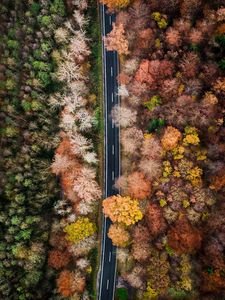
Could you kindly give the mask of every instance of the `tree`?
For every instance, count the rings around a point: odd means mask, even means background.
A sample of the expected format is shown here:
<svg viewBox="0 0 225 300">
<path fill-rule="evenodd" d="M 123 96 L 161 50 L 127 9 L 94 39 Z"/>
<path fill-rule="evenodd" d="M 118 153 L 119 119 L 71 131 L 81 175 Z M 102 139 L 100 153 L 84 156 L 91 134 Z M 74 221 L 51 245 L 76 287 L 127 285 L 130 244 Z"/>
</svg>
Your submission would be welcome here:
<svg viewBox="0 0 225 300">
<path fill-rule="evenodd" d="M 163 150 L 160 142 L 158 138 L 157 137 L 152 135 L 153 136 L 145 137 L 145 140 L 144 138 L 143 143 L 141 149 L 141 155 L 147 159 L 157 160 L 161 160 L 163 155 Z"/>
<path fill-rule="evenodd" d="M 78 243 L 88 237 L 93 235 L 96 231 L 96 225 L 87 218 L 85 217 L 80 217 L 77 221 L 68 225 L 64 228 L 64 232 L 66 233 L 66 239 L 74 243 Z"/>
<path fill-rule="evenodd" d="M 63 295 L 65 297 L 69 297 L 73 295 L 75 291 L 73 283 L 74 281 L 74 277 L 73 272 L 67 271 L 69 270 L 65 270 L 61 272 L 57 280 L 57 285 L 59 293 Z"/>
<path fill-rule="evenodd" d="M 142 225 L 138 224 L 138 225 L 134 227 L 134 229 L 132 233 L 132 238 L 133 236 L 134 241 L 139 242 L 146 242 L 150 240 L 150 236 L 148 228 Z"/>
<path fill-rule="evenodd" d="M 54 268 L 57 269 L 57 270 L 62 268 L 63 267 L 67 266 L 70 261 L 71 256 L 70 255 L 68 252 L 64 251 L 64 252 L 57 250 L 50 250 L 48 254 L 48 264 L 49 266 Z"/>
<path fill-rule="evenodd" d="M 113 222 L 117 222 L 128 226 L 134 224 L 140 220 L 142 219 L 142 213 L 139 207 L 139 204 L 137 200 L 133 199 L 132 199 L 128 196 L 124 197 L 117 195 L 118 196 L 113 196 L 106 198 L 108 199 L 103 200 L 103 211 L 106 216 L 110 218 Z"/>
<path fill-rule="evenodd" d="M 121 130 L 121 142 L 124 152 L 130 154 L 135 153 L 135 152 L 141 145 L 142 144 L 143 136 L 142 130 L 139 129 L 133 126 L 133 127 Z"/>
<path fill-rule="evenodd" d="M 191 43 L 195 44 L 199 44 L 203 41 L 204 37 L 201 31 L 195 28 L 193 28 L 190 33 L 189 35 L 189 39 Z"/>
<path fill-rule="evenodd" d="M 100 0 L 101 3 L 106 4 L 109 10 L 112 11 L 127 7 L 129 5 L 130 1 L 131 0 Z"/>
<path fill-rule="evenodd" d="M 73 181 L 73 190 L 81 200 L 91 201 L 95 201 L 101 197 L 101 191 L 99 186 L 95 179 L 96 174 L 94 169 L 86 167 L 83 167 L 80 172 L 80 174 L 76 176 L 78 177 Z"/>
<path fill-rule="evenodd" d="M 132 255 L 136 261 L 137 260 L 139 262 L 143 262 L 147 261 L 150 255 L 151 248 L 148 242 L 143 242 L 134 241 L 132 245 Z"/>
<path fill-rule="evenodd" d="M 166 40 L 169 45 L 169 46 L 173 46 L 178 47 L 181 45 L 182 39 L 181 41 L 181 36 L 178 30 L 174 28 L 171 27 L 167 30 L 166 35 Z"/>
<path fill-rule="evenodd" d="M 123 193 L 124 194 L 128 195 L 132 198 L 142 200 L 146 198 L 150 195 L 151 191 L 151 183 L 147 180 L 146 179 L 143 173 L 139 172 L 134 172 L 127 176 L 127 177 L 124 175 L 120 177 L 117 181 L 115 186 L 122 189 Z"/>
<path fill-rule="evenodd" d="M 144 268 L 139 265 L 136 265 L 129 273 L 125 273 L 122 277 L 133 287 L 137 289 L 143 288 L 144 284 L 144 280 L 143 276 L 145 275 L 145 271 Z"/>
<path fill-rule="evenodd" d="M 53 173 L 57 175 L 61 174 L 68 170 L 71 166 L 71 162 L 68 156 L 61 155 L 56 153 L 54 159 L 54 161 L 51 166 L 52 170 Z"/>
<path fill-rule="evenodd" d="M 156 237 L 161 233 L 165 231 L 166 227 L 166 224 L 160 208 L 157 204 L 153 203 L 150 203 L 147 208 L 146 215 L 146 219 L 149 230 L 151 236 Z"/>
<path fill-rule="evenodd" d="M 118 24 L 117 26 L 114 22 L 113 24 L 113 28 L 111 32 L 104 38 L 105 47 L 106 47 L 108 51 L 118 51 L 119 54 L 129 54 L 129 50 L 128 49 L 129 45 L 127 40 L 125 36 L 125 32 L 124 29 L 123 24 Z"/>
<path fill-rule="evenodd" d="M 72 272 L 67 270 L 65 270 L 61 272 L 57 280 L 58 291 L 61 292 L 59 293 L 65 297 L 68 297 L 73 296 L 74 292 L 81 293 L 84 291 L 85 285 L 85 279 L 83 275 L 81 275 L 81 273 L 77 271 L 76 272 Z"/>
<path fill-rule="evenodd" d="M 174 149 L 177 145 L 182 136 L 180 132 L 175 128 L 171 126 L 168 126 L 165 130 L 165 131 L 161 140 L 162 145 L 163 147 L 166 151 Z"/>
<path fill-rule="evenodd" d="M 150 181 L 153 181 L 153 179 L 156 179 L 160 177 L 162 171 L 162 167 L 161 162 L 153 159 L 147 158 L 149 159 L 143 158 L 140 163 L 139 167 L 140 169 Z"/>
<path fill-rule="evenodd" d="M 137 71 L 135 75 L 135 80 L 141 83 L 147 83 L 151 89 L 156 89 L 159 80 L 161 80 L 172 75 L 174 71 L 174 64 L 171 62 L 167 60 L 148 60 L 144 59 L 146 60 L 142 60 Z"/>
<path fill-rule="evenodd" d="M 115 105 L 113 108 L 111 113 L 113 121 L 114 122 L 116 126 L 127 127 L 131 126 L 136 122 L 137 112 L 137 111 L 132 110 L 127 107 L 123 106 Z"/>
<path fill-rule="evenodd" d="M 189 223 L 185 217 L 181 217 L 181 218 L 177 220 L 175 226 L 171 228 L 168 232 L 168 244 L 173 250 L 179 254 L 187 253 L 191 253 L 201 247 L 201 236 L 200 231 Z"/>
<path fill-rule="evenodd" d="M 180 66 L 182 72 L 184 76 L 189 78 L 190 77 L 195 77 L 198 71 L 200 63 L 200 60 L 198 55 L 194 53 L 190 52 L 186 54 L 181 61 Z"/>
<path fill-rule="evenodd" d="M 112 241 L 113 245 L 120 247 L 126 247 L 128 244 L 130 240 L 130 236 L 128 231 L 127 231 L 123 225 L 117 224 L 111 224 L 109 229 L 108 236 Z"/>
</svg>

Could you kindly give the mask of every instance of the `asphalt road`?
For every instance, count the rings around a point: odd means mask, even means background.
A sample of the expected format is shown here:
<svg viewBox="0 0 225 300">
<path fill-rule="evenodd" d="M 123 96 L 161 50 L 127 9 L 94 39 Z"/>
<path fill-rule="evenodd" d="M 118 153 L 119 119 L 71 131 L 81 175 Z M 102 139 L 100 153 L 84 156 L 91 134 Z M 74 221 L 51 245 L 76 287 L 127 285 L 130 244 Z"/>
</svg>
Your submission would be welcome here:
<svg viewBox="0 0 225 300">
<path fill-rule="evenodd" d="M 115 180 L 120 174 L 120 155 L 119 135 L 120 133 L 119 128 L 115 127 L 111 118 L 111 111 L 113 106 L 119 103 L 119 98 L 117 94 L 118 86 L 116 78 L 118 74 L 118 54 L 114 51 L 107 51 L 103 44 L 102 54 L 103 60 L 104 90 L 104 104 L 105 112 L 104 110 L 105 124 L 105 163 L 105 198 L 118 193 L 113 187 Z M 116 282 L 116 247 L 113 246 L 111 241 L 107 235 L 111 221 L 103 216 L 101 262 L 98 284 L 98 300 L 110 300 L 114 299 L 115 286 Z M 112 30 L 112 24 L 115 20 L 115 14 L 110 14 L 106 13 L 106 7 L 102 5 L 100 7 L 101 14 L 102 36 L 104 36 Z"/>
</svg>

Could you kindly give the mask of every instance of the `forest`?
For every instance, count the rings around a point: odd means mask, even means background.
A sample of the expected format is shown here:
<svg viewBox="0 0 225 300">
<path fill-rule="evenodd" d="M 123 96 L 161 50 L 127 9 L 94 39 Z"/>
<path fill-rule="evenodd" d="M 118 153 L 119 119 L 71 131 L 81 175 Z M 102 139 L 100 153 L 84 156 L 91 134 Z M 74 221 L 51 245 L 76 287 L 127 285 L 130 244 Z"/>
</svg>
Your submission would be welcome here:
<svg viewBox="0 0 225 300">
<path fill-rule="evenodd" d="M 112 30 L 105 39 L 105 45 L 109 51 L 117 50 L 120 58 L 120 73 L 118 77 L 121 105 L 114 108 L 111 114 L 115 124 L 121 128 L 122 164 L 122 175 L 117 179 L 115 187 L 121 191 L 120 195 L 111 196 L 103 201 L 103 211 L 113 222 L 109 229 L 108 235 L 117 247 L 118 274 L 117 299 L 185 299 L 220 300 L 225 299 L 225 207 L 224 199 L 225 171 L 224 153 L 225 147 L 224 99 L 225 95 L 225 1 L 179 0 L 153 0 L 149 1 L 103 0 L 110 10 L 118 14 Z"/>
<path fill-rule="evenodd" d="M 101 48 L 97 10 L 97 3 L 93 1 L 70 1 L 56 0 L 26 1 L 2 0 L 0 6 L 0 88 L 1 110 L 1 153 L 0 166 L 1 170 L 0 235 L 0 299 L 13 299 L 17 300 L 34 299 L 93 299 L 95 293 L 96 261 L 97 257 L 98 203 L 101 196 L 100 176 L 98 154 L 101 141 L 100 134 L 101 123 L 100 84 L 98 53 Z M 91 19 L 93 28 L 88 27 Z"/>
<path fill-rule="evenodd" d="M 0 259 L 0 300 L 88 300 L 97 299 L 98 274 L 101 250 L 102 213 L 111 220 L 108 236 L 117 248 L 117 271 L 115 300 L 187 300 L 225 300 L 225 132 L 225 0 L 0 0 Z M 121 175 L 116 179 L 114 187 L 119 193 L 103 200 L 104 122 L 103 112 L 104 108 L 102 70 L 102 46 L 106 46 L 107 51 L 117 51 L 119 55 L 118 93 L 121 105 L 115 105 L 110 116 L 116 126 L 120 128 L 121 160 Z M 108 13 L 116 13 L 116 19 L 106 37 L 102 38 L 99 4 L 107 5 Z"/>
</svg>

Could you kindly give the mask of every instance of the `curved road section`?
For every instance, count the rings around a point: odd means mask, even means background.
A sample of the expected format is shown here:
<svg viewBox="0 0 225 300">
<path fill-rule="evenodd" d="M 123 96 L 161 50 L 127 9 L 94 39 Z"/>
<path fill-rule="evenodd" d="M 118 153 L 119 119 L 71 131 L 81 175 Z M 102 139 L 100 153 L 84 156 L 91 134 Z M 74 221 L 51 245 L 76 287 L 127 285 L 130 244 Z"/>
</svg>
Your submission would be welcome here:
<svg viewBox="0 0 225 300">
<path fill-rule="evenodd" d="M 105 198 L 118 193 L 113 187 L 116 177 L 118 177 L 120 173 L 120 161 L 119 128 L 115 127 L 111 118 L 111 111 L 114 106 L 119 103 L 117 78 L 118 72 L 118 54 L 114 51 L 107 51 L 103 44 L 102 52 L 103 66 L 104 88 L 104 114 L 105 122 L 104 155 L 105 159 L 104 168 L 105 177 L 104 186 Z M 116 247 L 113 246 L 111 241 L 107 235 L 111 221 L 107 218 L 103 217 L 101 261 L 98 284 L 98 300 L 114 300 L 114 295 L 116 280 Z M 112 24 L 115 20 L 115 14 L 110 14 L 106 12 L 107 10 L 106 6 L 100 4 L 102 36 L 104 36 L 112 30 Z"/>
</svg>

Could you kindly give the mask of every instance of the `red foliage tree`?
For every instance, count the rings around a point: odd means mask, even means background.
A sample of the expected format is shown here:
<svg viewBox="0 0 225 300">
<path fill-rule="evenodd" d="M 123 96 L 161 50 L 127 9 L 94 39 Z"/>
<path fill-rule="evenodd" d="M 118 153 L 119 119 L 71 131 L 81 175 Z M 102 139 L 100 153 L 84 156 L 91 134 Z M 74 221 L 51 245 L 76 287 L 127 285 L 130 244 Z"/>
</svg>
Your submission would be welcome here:
<svg viewBox="0 0 225 300">
<path fill-rule="evenodd" d="M 174 65 L 172 62 L 165 60 L 159 61 L 161 60 L 150 60 L 152 61 L 146 60 L 142 60 L 138 69 L 135 76 L 135 80 L 141 83 L 147 83 L 150 87 L 155 88 L 156 88 L 157 81 L 172 75 L 174 71 Z"/>
<path fill-rule="evenodd" d="M 156 237 L 161 233 L 165 231 L 166 227 L 166 224 L 160 208 L 157 204 L 153 203 L 150 203 L 147 208 L 146 215 L 146 220 L 148 225 L 149 231 L 151 236 Z"/>
<path fill-rule="evenodd" d="M 179 254 L 187 253 L 191 253 L 195 250 L 199 249 L 201 245 L 201 235 L 199 230 L 191 225 L 185 217 L 180 217 L 182 218 L 178 219 L 174 227 L 171 228 L 168 232 L 168 245 L 173 249 Z"/>
</svg>

